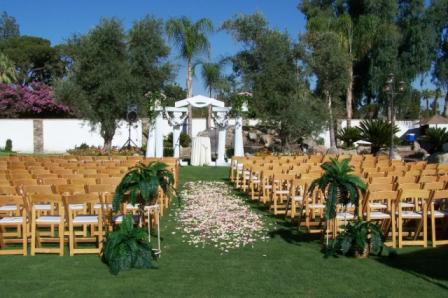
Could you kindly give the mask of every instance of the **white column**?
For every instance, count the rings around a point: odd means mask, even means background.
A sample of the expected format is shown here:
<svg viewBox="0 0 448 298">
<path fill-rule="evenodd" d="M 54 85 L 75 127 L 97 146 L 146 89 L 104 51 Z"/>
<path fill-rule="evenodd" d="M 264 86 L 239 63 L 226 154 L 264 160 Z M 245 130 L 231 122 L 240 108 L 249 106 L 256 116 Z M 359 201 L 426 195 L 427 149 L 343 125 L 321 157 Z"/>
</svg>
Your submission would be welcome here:
<svg viewBox="0 0 448 298">
<path fill-rule="evenodd" d="M 154 123 L 150 123 L 150 128 L 149 128 L 147 144 L 146 155 L 147 159 L 149 157 L 155 157 L 155 133 L 156 135 L 155 127 L 155 123 L 153 122 Z"/>
<path fill-rule="evenodd" d="M 219 107 L 215 107 L 211 109 L 213 113 L 212 116 L 214 121 L 219 130 L 218 137 L 218 141 L 217 156 L 216 165 L 221 166 L 226 165 L 225 158 L 226 131 L 228 124 L 228 117 L 227 115 L 230 110 L 230 108 Z"/>
<path fill-rule="evenodd" d="M 164 157 L 163 156 L 163 118 L 162 111 L 163 110 L 160 109 L 156 110 L 155 131 L 155 157 L 160 158 Z"/>
<path fill-rule="evenodd" d="M 227 127 L 219 127 L 218 140 L 218 145 L 217 156 L 216 165 L 226 165 L 225 158 L 225 149 L 226 137 L 226 133 Z"/>
<path fill-rule="evenodd" d="M 180 156 L 180 142 L 181 126 L 179 125 L 177 125 L 173 127 L 173 151 L 174 155 L 172 155 L 176 158 L 179 158 Z"/>
<path fill-rule="evenodd" d="M 243 120 L 241 116 L 237 116 L 235 124 L 234 139 L 234 156 L 238 157 L 240 156 L 244 156 L 243 137 Z"/>
</svg>

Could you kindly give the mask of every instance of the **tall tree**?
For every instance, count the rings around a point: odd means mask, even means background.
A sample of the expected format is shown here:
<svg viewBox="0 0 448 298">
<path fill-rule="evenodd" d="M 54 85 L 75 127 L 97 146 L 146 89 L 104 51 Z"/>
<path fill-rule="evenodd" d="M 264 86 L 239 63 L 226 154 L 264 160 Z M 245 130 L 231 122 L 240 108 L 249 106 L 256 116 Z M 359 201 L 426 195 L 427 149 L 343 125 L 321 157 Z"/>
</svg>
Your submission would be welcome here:
<svg viewBox="0 0 448 298">
<path fill-rule="evenodd" d="M 175 44 L 179 48 L 181 57 L 187 61 L 187 78 L 186 82 L 187 96 L 191 98 L 192 94 L 193 68 L 193 59 L 199 55 L 205 53 L 209 53 L 210 45 L 207 35 L 213 31 L 213 25 L 210 19 L 202 18 L 195 22 L 193 22 L 186 17 L 181 17 L 179 18 L 173 18 L 169 20 L 166 25 L 166 29 L 168 36 Z M 191 107 L 189 107 L 189 124 L 188 131 L 191 138 L 192 136 L 192 114 Z"/>
<path fill-rule="evenodd" d="M 252 104 L 256 117 L 264 121 L 264 123 L 277 131 L 281 140 L 283 150 L 288 150 L 292 144 L 296 143 L 320 131 L 324 119 L 319 102 L 314 100 L 307 85 L 305 73 L 302 68 L 301 46 L 293 44 L 287 34 L 274 29 L 269 28 L 267 22 L 260 13 L 252 15 L 241 15 L 224 22 L 222 27 L 231 34 L 235 39 L 243 44 L 243 50 L 231 58 L 235 75 L 241 83 L 244 90 L 252 93 Z"/>
<path fill-rule="evenodd" d="M 7 56 L 2 53 L 0 53 L 0 83 L 9 84 L 14 83 L 16 80 L 16 70 L 15 66 L 12 62 Z"/>
<path fill-rule="evenodd" d="M 212 97 L 214 92 L 217 92 L 221 88 L 222 88 L 226 81 L 222 73 L 222 63 L 200 62 L 200 70 L 201 76 L 204 86 L 209 92 L 209 97 Z M 207 128 L 208 130 L 211 126 L 211 120 L 212 108 L 211 106 L 208 107 Z"/>
<path fill-rule="evenodd" d="M 20 34 L 19 26 L 16 21 L 15 17 L 10 16 L 4 11 L 0 16 L 0 40 L 8 39 L 9 38 L 14 37 L 18 37 Z"/>
<path fill-rule="evenodd" d="M 445 95 L 444 116 L 448 118 L 448 0 L 432 0 L 429 8 L 428 9 L 428 18 L 430 23 L 436 32 L 435 39 L 436 43 L 434 65 L 432 76 L 435 83 L 446 93 Z"/>
<path fill-rule="evenodd" d="M 312 71 L 317 76 L 317 82 L 316 93 L 324 98 L 326 102 L 328 111 L 329 119 L 330 144 L 333 150 L 336 148 L 335 128 L 335 122 L 333 108 L 334 102 L 344 93 L 347 87 L 349 79 L 349 71 L 350 57 L 346 50 L 338 43 L 338 35 L 330 31 L 323 32 L 309 31 L 302 37 L 307 47 L 307 61 L 310 66 Z"/>
<path fill-rule="evenodd" d="M 94 125 L 99 125 L 101 135 L 104 140 L 104 149 L 110 149 L 119 120 L 124 118 L 128 104 L 139 104 L 140 111 L 144 110 L 146 101 L 145 94 L 149 91 L 159 92 L 169 74 L 165 73 L 167 69 L 165 64 L 161 62 L 168 53 L 161 35 L 159 20 L 144 19 L 135 23 L 127 36 L 120 21 L 114 19 L 104 19 L 86 35 L 72 37 L 67 46 L 73 62 L 68 77 L 57 85 L 56 92 L 57 98 L 61 101 L 67 103 L 81 116 L 89 120 Z M 153 76 L 140 67 L 140 63 L 156 72 L 161 74 Z"/>
<path fill-rule="evenodd" d="M 0 41 L 0 51 L 6 54 L 11 61 L 16 65 L 18 82 L 22 84 L 28 84 L 32 82 L 37 81 L 47 84 L 52 84 L 53 81 L 63 76 L 65 72 L 65 63 L 61 58 L 58 48 L 52 47 L 50 41 L 39 37 L 27 36 L 22 36 L 18 37 L 13 37 Z"/>
</svg>

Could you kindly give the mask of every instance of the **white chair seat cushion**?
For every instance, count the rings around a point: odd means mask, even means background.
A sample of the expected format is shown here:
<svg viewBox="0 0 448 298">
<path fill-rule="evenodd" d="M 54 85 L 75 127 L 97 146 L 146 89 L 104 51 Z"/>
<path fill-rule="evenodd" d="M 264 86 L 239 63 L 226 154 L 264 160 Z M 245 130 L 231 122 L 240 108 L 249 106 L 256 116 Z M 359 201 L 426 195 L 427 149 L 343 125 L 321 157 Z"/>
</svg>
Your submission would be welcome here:
<svg viewBox="0 0 448 298">
<path fill-rule="evenodd" d="M 98 216 L 94 215 L 86 215 L 84 216 L 75 216 L 73 220 L 74 225 L 75 224 L 92 223 L 98 223 Z"/>
<path fill-rule="evenodd" d="M 36 219 L 37 224 L 38 223 L 59 223 L 61 218 L 60 216 L 41 216 Z"/>
<path fill-rule="evenodd" d="M 308 207 L 314 209 L 321 209 L 325 208 L 325 204 L 321 204 L 317 203 L 318 204 L 308 204 Z"/>
<path fill-rule="evenodd" d="M 347 212 L 341 212 L 336 214 L 336 219 L 341 220 L 349 220 L 354 219 L 354 214 Z"/>
<path fill-rule="evenodd" d="M 69 205 L 71 210 L 83 210 L 85 206 L 84 204 L 71 204 Z"/>
<path fill-rule="evenodd" d="M 382 203 L 369 203 L 369 207 L 373 209 L 386 209 L 387 207 L 387 205 Z"/>
<path fill-rule="evenodd" d="M 94 205 L 94 209 L 101 209 L 101 207 L 102 207 L 100 203 L 98 203 Z M 112 209 L 112 204 L 106 204 L 106 208 L 108 209 Z"/>
<path fill-rule="evenodd" d="M 295 196 L 294 195 L 293 200 L 297 202 L 302 202 L 303 200 L 303 196 Z"/>
<path fill-rule="evenodd" d="M 437 218 L 441 218 L 448 217 L 448 211 L 446 210 L 438 211 L 440 210 L 435 210 L 434 213 L 434 217 Z M 428 211 L 428 216 L 431 216 L 431 211 Z"/>
<path fill-rule="evenodd" d="M 126 206 L 127 209 L 136 210 L 139 208 L 139 204 L 131 205 L 133 204 L 128 203 Z"/>
<path fill-rule="evenodd" d="M 373 219 L 388 219 L 392 217 L 388 214 L 380 211 L 373 211 L 371 212 L 370 213 L 370 218 Z"/>
<path fill-rule="evenodd" d="M 265 185 L 264 188 L 267 189 L 272 189 L 272 185 Z"/>
<path fill-rule="evenodd" d="M 289 191 L 287 190 L 277 190 L 276 189 L 275 194 L 289 194 Z"/>
<path fill-rule="evenodd" d="M 413 203 L 400 202 L 401 207 L 406 208 L 411 208 L 415 206 L 415 204 Z"/>
<path fill-rule="evenodd" d="M 21 224 L 23 221 L 23 217 L 4 217 L 0 219 L 0 224 L 6 224 L 17 223 Z"/>
<path fill-rule="evenodd" d="M 417 219 L 422 218 L 422 214 L 419 212 L 410 211 L 406 210 L 403 210 L 402 213 L 402 218 L 409 219 Z"/>
<path fill-rule="evenodd" d="M 0 206 L 0 211 L 15 211 L 17 210 L 17 206 L 15 205 L 2 205 L 4 206 Z"/>
<path fill-rule="evenodd" d="M 51 205 L 49 204 L 35 204 L 34 207 L 37 210 L 51 210 Z"/>
</svg>

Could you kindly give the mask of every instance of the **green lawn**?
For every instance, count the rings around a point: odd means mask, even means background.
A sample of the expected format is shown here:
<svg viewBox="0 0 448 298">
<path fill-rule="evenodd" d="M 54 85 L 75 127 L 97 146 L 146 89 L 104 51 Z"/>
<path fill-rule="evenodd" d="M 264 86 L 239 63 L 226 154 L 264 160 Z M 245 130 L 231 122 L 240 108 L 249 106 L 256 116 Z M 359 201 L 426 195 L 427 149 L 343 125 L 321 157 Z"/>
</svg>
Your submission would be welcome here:
<svg viewBox="0 0 448 298">
<path fill-rule="evenodd" d="M 359 260 L 344 257 L 324 259 L 321 253 L 319 240 L 297 232 L 296 228 L 281 220 L 274 218 L 262 210 L 268 220 L 276 223 L 271 233 L 272 239 L 266 242 L 259 242 L 253 248 L 248 247 L 233 251 L 226 255 L 221 255 L 217 250 L 210 248 L 197 248 L 183 244 L 179 232 L 174 233 L 176 224 L 172 210 L 163 219 L 162 227 L 163 245 L 162 257 L 159 262 L 159 269 L 147 270 L 135 270 L 114 276 L 109 273 L 107 267 L 95 256 L 59 257 L 55 255 L 41 255 L 33 257 L 0 256 L 0 297 L 30 296 L 59 297 L 86 297 L 105 296 L 109 297 L 160 296 L 321 296 L 329 297 L 364 296 L 397 296 L 404 297 L 433 296 L 437 297 L 448 296 L 448 248 L 426 249 L 410 249 L 400 250 L 395 258 L 388 257 Z M 181 169 L 181 181 L 204 180 L 224 180 L 229 172 L 223 168 L 197 168 L 185 167 Z"/>
</svg>

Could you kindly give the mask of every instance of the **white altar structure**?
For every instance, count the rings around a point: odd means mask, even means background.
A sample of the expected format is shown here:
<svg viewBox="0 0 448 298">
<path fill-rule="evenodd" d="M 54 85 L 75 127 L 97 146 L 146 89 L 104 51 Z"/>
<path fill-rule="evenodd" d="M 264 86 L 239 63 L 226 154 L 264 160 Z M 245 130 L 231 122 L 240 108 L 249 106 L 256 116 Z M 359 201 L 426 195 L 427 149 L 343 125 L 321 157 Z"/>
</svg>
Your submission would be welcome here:
<svg viewBox="0 0 448 298">
<path fill-rule="evenodd" d="M 225 106 L 224 102 L 205 96 L 200 95 L 188 98 L 176 102 L 174 107 L 155 107 L 155 119 L 150 128 L 147 145 L 146 157 L 163 157 L 163 136 L 162 131 L 163 119 L 165 118 L 173 129 L 173 156 L 179 158 L 180 156 L 180 135 L 184 124 L 188 116 L 188 107 L 197 108 L 212 107 L 212 118 L 218 130 L 218 140 L 216 166 L 222 166 L 227 165 L 225 158 L 226 133 L 228 126 L 229 115 L 231 108 Z M 201 139 L 192 139 L 192 156 L 191 160 L 205 160 L 204 164 L 203 162 L 198 165 L 207 164 L 211 161 L 211 152 L 210 148 L 206 148 L 210 141 L 205 140 L 203 136 Z M 234 156 L 244 156 L 243 138 L 242 129 L 243 123 L 241 115 L 237 115 L 236 120 L 234 138 Z M 205 154 L 210 156 L 193 156 L 198 155 Z"/>
</svg>

